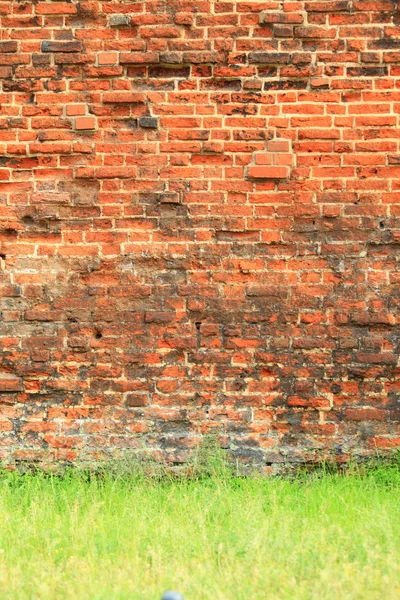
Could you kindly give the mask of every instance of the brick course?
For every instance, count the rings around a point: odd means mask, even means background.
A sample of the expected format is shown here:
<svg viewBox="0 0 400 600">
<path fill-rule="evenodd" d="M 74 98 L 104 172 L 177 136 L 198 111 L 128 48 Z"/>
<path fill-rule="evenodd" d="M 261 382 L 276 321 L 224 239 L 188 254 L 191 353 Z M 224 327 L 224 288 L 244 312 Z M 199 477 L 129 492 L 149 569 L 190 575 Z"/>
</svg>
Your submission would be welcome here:
<svg viewBox="0 0 400 600">
<path fill-rule="evenodd" d="M 0 141 L 1 155 L 0 174 L 0 461 L 82 461 L 139 453 L 170 464 L 184 463 L 206 434 L 215 434 L 233 458 L 244 465 L 255 464 L 266 474 L 288 463 L 310 462 L 333 455 L 337 461 L 399 447 L 400 165 L 400 12 L 396 1 L 152 0 L 140 2 L 74 1 L 0 2 Z"/>
</svg>

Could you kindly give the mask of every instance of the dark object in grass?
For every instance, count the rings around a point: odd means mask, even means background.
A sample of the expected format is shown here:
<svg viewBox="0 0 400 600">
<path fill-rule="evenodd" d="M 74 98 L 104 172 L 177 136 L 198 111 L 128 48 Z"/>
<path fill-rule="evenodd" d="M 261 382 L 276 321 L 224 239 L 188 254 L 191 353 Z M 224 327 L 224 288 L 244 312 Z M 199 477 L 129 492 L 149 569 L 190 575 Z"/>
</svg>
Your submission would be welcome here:
<svg viewBox="0 0 400 600">
<path fill-rule="evenodd" d="M 161 599 L 162 600 L 184 600 L 184 599 L 183 595 L 178 592 L 174 591 L 168 591 L 164 593 Z"/>
</svg>

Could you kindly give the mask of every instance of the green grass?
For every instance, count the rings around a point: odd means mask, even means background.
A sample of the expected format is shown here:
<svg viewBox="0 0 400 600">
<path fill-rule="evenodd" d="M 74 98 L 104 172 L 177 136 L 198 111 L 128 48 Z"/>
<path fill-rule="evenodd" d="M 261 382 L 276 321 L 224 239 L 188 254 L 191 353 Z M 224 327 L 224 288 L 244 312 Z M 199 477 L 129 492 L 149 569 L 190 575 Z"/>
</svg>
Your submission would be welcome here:
<svg viewBox="0 0 400 600">
<path fill-rule="evenodd" d="M 135 599 L 158 600 L 166 589 L 177 589 L 185 594 L 185 600 L 310 599 L 327 600 L 398 599 L 400 595 L 400 467 L 394 466 L 346 475 L 330 474 L 291 479 L 236 478 L 219 476 L 194 480 L 148 479 L 133 475 L 85 477 L 77 473 L 67 473 L 63 478 L 41 474 L 3 473 L 0 477 L 0 597 L 7 599 Z"/>
</svg>

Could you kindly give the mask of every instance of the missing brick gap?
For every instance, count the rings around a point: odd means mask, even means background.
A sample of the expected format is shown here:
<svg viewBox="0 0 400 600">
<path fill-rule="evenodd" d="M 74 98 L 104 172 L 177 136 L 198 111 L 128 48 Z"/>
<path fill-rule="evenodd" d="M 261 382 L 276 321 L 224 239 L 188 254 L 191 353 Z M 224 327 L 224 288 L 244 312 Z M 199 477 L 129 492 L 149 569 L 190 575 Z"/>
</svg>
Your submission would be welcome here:
<svg viewBox="0 0 400 600">
<path fill-rule="evenodd" d="M 196 337 L 197 349 L 200 349 L 201 347 L 201 334 L 200 330 L 202 323 L 203 322 L 198 321 L 194 323 L 197 331 Z"/>
</svg>

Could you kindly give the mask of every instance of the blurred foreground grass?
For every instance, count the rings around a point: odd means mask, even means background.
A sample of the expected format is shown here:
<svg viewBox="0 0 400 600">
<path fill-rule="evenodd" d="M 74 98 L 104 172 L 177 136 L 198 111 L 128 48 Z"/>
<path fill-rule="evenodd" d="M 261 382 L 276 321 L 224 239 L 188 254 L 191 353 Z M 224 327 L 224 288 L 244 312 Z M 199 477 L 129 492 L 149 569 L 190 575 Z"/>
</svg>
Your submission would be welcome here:
<svg viewBox="0 0 400 600">
<path fill-rule="evenodd" d="M 398 600 L 400 594 L 400 465 L 394 464 L 342 474 L 329 473 L 285 479 L 236 478 L 222 473 L 196 479 L 147 478 L 133 474 L 92 476 L 76 471 L 67 471 L 61 478 L 42 473 L 24 474 L 3 472 L 0 477 L 0 597 L 7 599 L 123 599 L 158 600 L 166 589 L 177 589 L 185 594 L 185 600 L 310 599 Z"/>
</svg>

